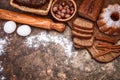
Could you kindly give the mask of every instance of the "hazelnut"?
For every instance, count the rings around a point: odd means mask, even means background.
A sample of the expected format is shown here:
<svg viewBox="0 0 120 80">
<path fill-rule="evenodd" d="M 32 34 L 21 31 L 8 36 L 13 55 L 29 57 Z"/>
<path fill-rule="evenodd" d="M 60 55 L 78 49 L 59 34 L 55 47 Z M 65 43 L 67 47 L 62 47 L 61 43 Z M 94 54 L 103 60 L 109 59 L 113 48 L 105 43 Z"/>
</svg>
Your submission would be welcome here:
<svg viewBox="0 0 120 80">
<path fill-rule="evenodd" d="M 53 9 L 54 12 L 57 12 L 58 8 L 59 7 L 54 6 Z"/>
<path fill-rule="evenodd" d="M 63 8 L 66 4 L 65 0 L 63 3 L 62 1 L 62 3 Z"/>
<path fill-rule="evenodd" d="M 63 13 L 65 13 L 68 12 L 64 9 L 63 8 L 61 12 Z"/>
<path fill-rule="evenodd" d="M 61 13 L 61 11 L 59 11 L 56 13 L 60 15 Z"/>
<path fill-rule="evenodd" d="M 71 8 L 73 5 L 74 4 L 70 1 L 69 0 L 68 4 Z"/>
<path fill-rule="evenodd" d="M 67 14 L 70 14 L 71 13 L 70 9 L 67 9 Z"/>
<path fill-rule="evenodd" d="M 61 16 L 57 14 L 56 13 L 56 17 L 60 19 L 61 19 Z"/>
<path fill-rule="evenodd" d="M 61 11 L 63 9 L 62 5 L 59 5 L 59 10 Z"/>
<path fill-rule="evenodd" d="M 61 17 L 64 18 L 65 16 L 65 14 L 63 13 L 61 13 Z"/>
<path fill-rule="evenodd" d="M 67 14 L 66 13 L 65 18 L 69 18 L 70 16 L 71 15 Z"/>
</svg>

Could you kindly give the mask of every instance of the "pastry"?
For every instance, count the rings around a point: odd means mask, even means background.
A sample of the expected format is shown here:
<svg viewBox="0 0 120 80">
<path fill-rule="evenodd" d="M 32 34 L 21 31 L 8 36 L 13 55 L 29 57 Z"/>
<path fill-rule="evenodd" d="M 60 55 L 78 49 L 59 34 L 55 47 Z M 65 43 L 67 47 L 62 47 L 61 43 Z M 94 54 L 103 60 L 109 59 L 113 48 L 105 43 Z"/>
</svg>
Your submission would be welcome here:
<svg viewBox="0 0 120 80">
<path fill-rule="evenodd" d="M 99 20 L 97 22 L 98 25 L 101 32 L 102 32 L 109 35 L 120 35 L 120 5 L 116 4 L 112 5 L 110 5 L 106 8 L 103 9 L 101 15 L 100 13 Z"/>
<path fill-rule="evenodd" d="M 87 48 L 91 54 L 94 59 L 100 62 L 109 62 L 120 56 L 120 45 L 116 45 L 116 44 L 120 38 L 120 36 L 109 36 L 104 34 L 97 29 L 99 28 L 95 28 L 98 26 L 95 26 L 94 29 L 95 32 L 94 33 L 95 37 L 93 45 L 91 47 L 87 47 Z"/>
</svg>

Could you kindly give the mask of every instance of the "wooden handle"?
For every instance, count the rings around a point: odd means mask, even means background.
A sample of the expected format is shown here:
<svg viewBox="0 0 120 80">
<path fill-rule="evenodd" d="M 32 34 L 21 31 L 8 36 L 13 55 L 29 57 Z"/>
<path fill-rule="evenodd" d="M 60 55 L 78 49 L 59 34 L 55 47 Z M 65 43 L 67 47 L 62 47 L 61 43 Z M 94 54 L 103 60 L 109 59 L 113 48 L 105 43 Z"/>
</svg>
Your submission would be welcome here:
<svg viewBox="0 0 120 80">
<path fill-rule="evenodd" d="M 65 30 L 65 24 L 61 23 L 55 23 L 51 20 L 50 19 L 42 18 L 35 16 L 31 16 L 19 13 L 7 10 L 1 9 L 0 10 L 0 19 L 11 20 L 19 23 L 26 24 L 36 27 L 50 30 L 53 29 L 58 31 L 61 32 Z"/>
</svg>

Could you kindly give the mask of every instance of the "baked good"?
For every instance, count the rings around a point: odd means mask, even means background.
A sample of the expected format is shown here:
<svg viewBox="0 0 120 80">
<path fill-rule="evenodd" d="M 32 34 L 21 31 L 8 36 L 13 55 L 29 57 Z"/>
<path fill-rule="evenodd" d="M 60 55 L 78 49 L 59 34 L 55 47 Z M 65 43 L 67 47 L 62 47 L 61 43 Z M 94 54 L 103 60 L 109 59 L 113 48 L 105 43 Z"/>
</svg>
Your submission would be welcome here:
<svg viewBox="0 0 120 80">
<path fill-rule="evenodd" d="M 81 49 L 86 47 L 82 46 L 81 46 L 77 44 L 74 44 L 74 47 L 79 49 L 80 48 Z"/>
<path fill-rule="evenodd" d="M 106 35 L 99 31 L 99 30 L 96 25 L 94 28 L 95 33 L 94 31 L 94 35 L 95 37 L 93 45 L 91 47 L 87 47 L 87 48 L 91 54 L 92 57 L 96 60 L 100 62 L 109 62 L 120 56 L 120 45 L 116 44 L 118 41 L 119 39 L 120 41 L 120 36 L 110 36 Z"/>
<path fill-rule="evenodd" d="M 73 26 L 72 30 L 73 40 L 74 46 L 77 48 L 83 48 L 92 46 L 94 40 L 93 31 L 94 33 L 93 28 L 93 23 L 89 21 L 78 17 L 79 18 L 76 18 L 72 23 L 74 24 L 72 24 Z"/>
<path fill-rule="evenodd" d="M 74 30 L 72 30 L 72 32 L 73 36 L 81 38 L 88 39 L 92 37 L 92 34 L 88 34 L 84 33 L 85 34 L 78 32 L 77 32 Z"/>
<path fill-rule="evenodd" d="M 114 44 L 108 43 L 101 41 L 95 40 L 93 46 L 88 48 L 88 49 L 91 53 L 92 57 L 96 60 L 100 62 L 105 62 L 103 63 L 109 62 L 120 56 L 120 45 L 116 45 Z M 98 48 L 99 47 L 97 47 L 99 43 L 102 43 L 104 45 Z M 111 48 L 108 47 L 111 46 Z M 102 49 L 102 47 L 103 47 L 103 48 Z M 114 48 L 115 47 L 117 48 Z M 112 48 L 113 48 L 113 49 L 112 50 Z"/>
<path fill-rule="evenodd" d="M 74 25 L 73 30 L 76 30 L 74 31 L 82 33 L 85 34 L 83 33 L 88 34 L 92 34 L 93 32 L 93 30 L 89 30 L 81 29 L 75 26 Z"/>
<path fill-rule="evenodd" d="M 93 45 L 94 37 L 93 35 L 90 39 L 81 39 L 77 37 L 74 37 L 73 39 L 73 43 L 78 45 L 79 46 L 85 47 L 89 47 Z"/>
<path fill-rule="evenodd" d="M 50 0 L 15 0 L 13 1 L 21 6 L 24 6 L 34 8 L 39 8 L 47 2 Z"/>
<path fill-rule="evenodd" d="M 120 35 L 120 5 L 116 4 L 112 5 L 110 5 L 106 8 L 103 9 L 101 15 L 100 13 L 99 20 L 98 19 L 97 23 L 99 27 L 100 31 L 104 32 L 105 34 L 112 35 Z"/>
<path fill-rule="evenodd" d="M 90 30 L 94 29 L 93 28 L 93 23 L 87 20 L 80 18 L 76 18 L 73 22 L 73 26 L 75 26 L 81 29 Z"/>
</svg>

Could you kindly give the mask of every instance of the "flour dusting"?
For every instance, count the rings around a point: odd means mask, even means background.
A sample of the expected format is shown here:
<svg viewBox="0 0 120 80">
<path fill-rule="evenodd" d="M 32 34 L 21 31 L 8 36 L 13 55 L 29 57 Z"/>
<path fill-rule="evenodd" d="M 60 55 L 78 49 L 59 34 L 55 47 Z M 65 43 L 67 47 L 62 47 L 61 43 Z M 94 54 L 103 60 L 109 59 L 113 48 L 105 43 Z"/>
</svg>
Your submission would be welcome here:
<svg viewBox="0 0 120 80">
<path fill-rule="evenodd" d="M 50 43 L 48 42 L 52 42 L 56 44 L 54 45 L 61 45 L 64 49 L 67 57 L 71 57 L 72 53 L 73 44 L 72 41 L 71 41 L 66 38 L 64 37 L 66 36 L 60 35 L 56 35 L 58 36 L 51 34 L 53 35 L 49 34 L 45 33 L 47 32 L 41 32 L 40 34 L 28 37 L 27 38 L 26 42 L 25 42 L 28 47 L 33 48 L 38 48 L 41 43 L 43 46 L 46 46 Z"/>
<path fill-rule="evenodd" d="M 0 56 L 5 53 L 5 50 L 4 49 L 7 45 L 7 41 L 5 39 L 1 39 L 0 37 Z"/>
<path fill-rule="evenodd" d="M 4 39 L 0 38 L 0 56 L 4 54 L 5 52 L 5 48 L 7 45 L 8 44 L 6 39 Z M 4 68 L 2 66 L 2 61 L 0 61 L 0 74 L 1 74 L 2 73 Z M 5 80 L 5 77 L 2 75 L 0 75 L 0 76 L 0 80 Z"/>
</svg>

